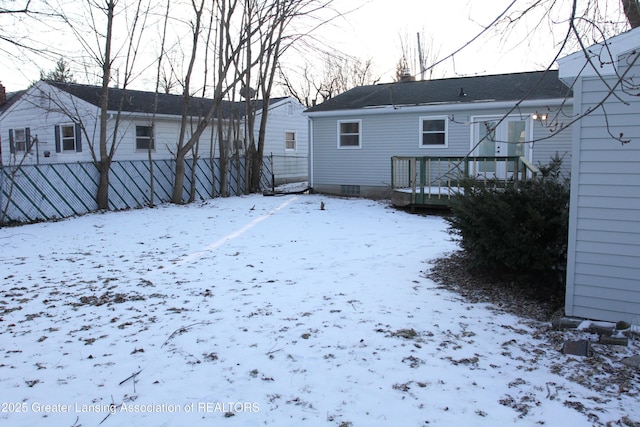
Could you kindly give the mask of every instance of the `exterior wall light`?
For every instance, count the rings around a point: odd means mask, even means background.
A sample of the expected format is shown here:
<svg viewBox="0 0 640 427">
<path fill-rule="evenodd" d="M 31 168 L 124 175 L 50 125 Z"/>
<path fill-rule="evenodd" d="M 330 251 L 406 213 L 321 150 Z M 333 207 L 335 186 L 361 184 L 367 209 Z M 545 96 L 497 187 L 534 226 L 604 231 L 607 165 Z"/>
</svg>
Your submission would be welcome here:
<svg viewBox="0 0 640 427">
<path fill-rule="evenodd" d="M 540 113 L 536 112 L 532 115 L 532 119 L 535 120 L 542 122 L 547 120 L 548 116 L 546 113 Z"/>
</svg>

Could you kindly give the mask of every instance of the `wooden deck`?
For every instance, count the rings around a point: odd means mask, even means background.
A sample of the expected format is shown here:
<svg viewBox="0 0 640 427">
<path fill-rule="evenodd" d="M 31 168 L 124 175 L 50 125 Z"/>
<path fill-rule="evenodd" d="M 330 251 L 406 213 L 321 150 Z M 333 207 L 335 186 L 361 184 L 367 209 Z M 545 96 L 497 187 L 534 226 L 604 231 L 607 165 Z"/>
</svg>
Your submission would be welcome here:
<svg viewBox="0 0 640 427">
<path fill-rule="evenodd" d="M 533 165 L 523 157 L 415 157 L 395 156 L 391 158 L 392 188 L 391 202 L 396 206 L 447 207 L 450 203 L 451 199 L 462 192 L 461 181 L 470 180 L 476 185 L 499 187 L 512 186 L 516 187 L 522 182 L 529 180 L 535 180 L 539 172 L 538 168 Z"/>
</svg>

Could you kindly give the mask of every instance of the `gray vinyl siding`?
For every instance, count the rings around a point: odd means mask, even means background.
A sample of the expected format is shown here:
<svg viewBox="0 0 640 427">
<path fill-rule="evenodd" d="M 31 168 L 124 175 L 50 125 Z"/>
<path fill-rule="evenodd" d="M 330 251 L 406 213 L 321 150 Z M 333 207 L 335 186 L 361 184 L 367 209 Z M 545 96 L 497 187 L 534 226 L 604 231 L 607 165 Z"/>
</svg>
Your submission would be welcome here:
<svg viewBox="0 0 640 427">
<path fill-rule="evenodd" d="M 391 179 L 391 156 L 466 156 L 472 147 L 472 119 L 477 117 L 492 116 L 500 117 L 505 114 L 505 110 L 497 109 L 480 110 L 458 111 L 450 113 L 445 110 L 424 112 L 414 111 L 409 113 L 388 111 L 378 114 L 366 112 L 361 115 L 351 113 L 312 117 L 312 186 L 320 191 L 332 192 L 343 185 L 377 188 L 376 195 L 382 195 L 388 191 Z M 547 138 L 534 144 L 532 160 L 534 164 L 547 164 L 556 153 L 565 157 L 565 174 L 569 175 L 571 160 L 571 132 L 566 130 L 549 138 L 550 128 L 533 121 L 533 140 Z M 420 119 L 426 117 L 443 117 L 449 117 L 447 137 L 448 143 L 447 147 L 420 147 Z M 361 121 L 361 147 L 345 149 L 338 148 L 338 121 Z M 519 111 L 523 117 L 530 117 L 536 109 Z M 571 116 L 571 109 L 565 107 L 564 116 Z"/>
<path fill-rule="evenodd" d="M 609 97 L 605 104 L 580 121 L 574 132 L 574 145 L 572 171 L 572 185 L 567 282 L 566 315 L 610 321 L 624 320 L 636 325 L 640 324 L 640 99 L 617 90 L 615 96 Z M 607 96 L 608 89 L 597 77 L 586 77 L 578 81 L 574 92 L 574 108 L 583 112 L 593 108 Z M 632 142 L 623 145 L 612 137 L 621 135 Z M 640 65 L 631 73 L 637 77 L 640 72 Z M 615 97 L 620 96 L 628 105 Z M 614 80 L 610 79 L 608 84 L 615 84 Z"/>
</svg>

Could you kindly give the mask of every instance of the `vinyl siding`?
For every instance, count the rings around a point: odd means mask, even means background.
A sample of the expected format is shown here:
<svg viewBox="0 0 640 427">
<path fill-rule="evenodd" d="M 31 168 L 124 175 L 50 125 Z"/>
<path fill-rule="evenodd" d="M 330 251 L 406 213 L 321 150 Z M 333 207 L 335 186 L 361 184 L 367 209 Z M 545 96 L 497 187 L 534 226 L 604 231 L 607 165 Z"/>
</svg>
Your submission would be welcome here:
<svg viewBox="0 0 640 427">
<path fill-rule="evenodd" d="M 88 117 L 96 117 L 97 112 L 95 108 L 88 104 L 81 101 L 75 104 L 60 108 L 41 96 L 41 92 L 36 85 L 31 88 L 5 112 L 0 117 L 0 138 L 2 142 L 2 165 L 10 165 L 21 161 L 25 164 L 30 164 L 54 162 L 74 162 L 90 160 L 90 152 L 86 136 L 82 134 L 82 152 L 66 152 L 56 153 L 55 138 L 55 125 L 62 124 L 74 124 L 67 114 L 61 112 L 64 110 L 77 112 Z M 10 153 L 9 130 L 29 128 L 31 137 L 37 138 L 37 146 L 33 146 L 30 153 L 26 154 L 19 152 L 15 156 Z M 94 129 L 89 123 L 86 130 L 90 136 L 95 133 Z M 50 157 L 45 157 L 45 152 L 50 152 Z M 51 98 L 58 98 L 55 94 Z M 49 110 L 42 108 L 46 106 Z"/>
<path fill-rule="evenodd" d="M 91 147 L 94 147 L 95 155 L 99 158 L 99 109 L 44 82 L 38 82 L 0 116 L 0 137 L 3 166 L 17 163 L 30 164 L 87 162 L 93 160 Z M 281 101 L 270 110 L 265 145 L 265 154 L 273 153 L 281 156 L 280 160 L 281 169 L 275 171 L 277 175 L 294 176 L 306 180 L 308 173 L 308 119 L 302 114 L 303 106 L 291 99 L 286 101 Z M 114 160 L 147 160 L 148 150 L 136 150 L 136 126 L 150 126 L 154 120 L 154 138 L 155 146 L 151 157 L 157 160 L 174 158 L 178 143 L 181 121 L 179 116 L 158 115 L 123 113 L 120 118 L 117 130 Z M 86 130 L 82 135 L 82 152 L 56 152 L 55 135 L 55 125 L 72 124 L 78 117 Z M 14 156 L 9 151 L 9 130 L 29 128 L 32 138 L 37 136 L 38 144 L 23 160 L 22 155 Z M 212 125 L 201 135 L 198 150 L 199 158 L 209 158 L 219 153 L 216 128 Z M 297 150 L 284 150 L 284 131 L 296 131 Z M 111 146 L 115 129 L 115 115 L 110 113 L 107 125 L 107 146 Z M 188 124 L 185 139 L 185 143 L 199 123 L 199 118 L 193 117 Z M 286 156 L 293 158 L 293 163 L 281 160 Z M 50 155 L 45 158 L 45 151 Z M 188 152 L 187 158 L 193 156 Z M 290 110 L 288 104 L 294 106 Z"/>
<path fill-rule="evenodd" d="M 302 114 L 304 107 L 292 99 L 271 109 L 269 113 L 265 139 L 264 154 L 265 158 L 273 154 L 273 173 L 277 183 L 304 180 L 308 180 L 308 163 L 309 145 L 308 118 Z M 296 150 L 288 150 L 285 146 L 285 132 L 295 132 L 296 142 Z"/>
<path fill-rule="evenodd" d="M 415 111 L 410 113 L 396 112 L 387 112 L 383 114 L 337 115 L 312 117 L 313 147 L 312 159 L 313 163 L 313 186 L 357 185 L 384 188 L 389 186 L 391 178 L 391 156 L 466 156 L 472 147 L 472 120 L 477 117 L 494 116 L 498 117 L 505 114 L 504 110 L 489 108 L 485 110 L 458 111 L 450 115 L 446 110 L 425 112 Z M 534 144 L 532 160 L 534 164 L 547 164 L 556 153 L 565 157 L 565 175 L 570 174 L 571 132 L 567 130 Z M 431 117 L 449 117 L 447 138 L 449 146 L 424 148 L 420 147 L 420 118 Z M 337 124 L 339 120 L 361 120 L 362 144 L 359 149 L 338 149 L 338 135 Z M 530 122 L 533 126 L 533 140 L 549 137 L 550 128 L 537 122 Z M 536 110 L 532 109 L 519 112 L 524 117 L 530 117 Z M 570 108 L 565 108 L 564 115 L 571 115 Z"/>
<path fill-rule="evenodd" d="M 64 92 L 40 82 L 25 93 L 19 100 L 0 116 L 0 130 L 2 138 L 2 164 L 9 165 L 21 160 L 10 155 L 8 129 L 30 128 L 32 137 L 38 137 L 38 147 L 32 149 L 32 153 L 26 156 L 23 164 L 68 163 L 92 161 L 91 144 L 99 158 L 99 109 Z M 144 160 L 148 158 L 147 150 L 135 150 L 136 126 L 150 126 L 152 120 L 150 116 L 122 114 L 117 133 L 114 160 Z M 180 123 L 180 118 L 157 116 L 155 120 L 155 149 L 152 154 L 154 159 L 173 159 L 171 152 L 176 150 Z M 66 152 L 56 153 L 55 144 L 55 125 L 74 123 L 70 117 L 79 117 L 86 130 L 82 135 L 82 152 Z M 210 136 L 213 126 L 200 137 L 204 143 L 199 152 L 199 157 L 208 157 Z M 111 146 L 115 125 L 114 115 L 110 115 L 107 125 L 107 145 Z M 44 157 L 45 150 L 51 153 L 49 157 Z M 47 103 L 41 102 L 43 92 Z"/>
<path fill-rule="evenodd" d="M 572 168 L 572 186 L 567 281 L 566 315 L 609 321 L 624 320 L 636 325 L 640 325 L 640 120 L 640 99 L 618 91 L 604 103 L 604 109 L 595 107 L 609 92 L 604 83 L 595 77 L 583 77 L 575 89 L 574 108 L 583 112 L 596 108 L 590 115 L 584 117 L 574 129 L 574 158 Z M 624 145 L 612 137 L 621 135 L 632 141 Z M 636 77 L 640 74 L 640 65 L 630 72 Z M 615 84 L 615 79 L 607 79 L 610 85 Z"/>
</svg>

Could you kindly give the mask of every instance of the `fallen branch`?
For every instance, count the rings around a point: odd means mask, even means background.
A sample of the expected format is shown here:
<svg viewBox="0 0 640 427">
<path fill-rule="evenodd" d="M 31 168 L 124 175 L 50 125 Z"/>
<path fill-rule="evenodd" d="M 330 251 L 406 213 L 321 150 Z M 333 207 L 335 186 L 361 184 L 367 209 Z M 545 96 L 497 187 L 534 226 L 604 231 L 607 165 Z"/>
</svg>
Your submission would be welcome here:
<svg viewBox="0 0 640 427">
<path fill-rule="evenodd" d="M 172 338 L 178 334 L 185 332 L 190 328 L 194 326 L 201 325 L 207 325 L 211 323 L 212 322 L 198 322 L 193 324 L 181 327 L 174 331 L 165 341 L 161 346 L 161 348 L 169 342 Z"/>
<path fill-rule="evenodd" d="M 119 385 L 121 385 L 128 381 L 129 380 L 133 378 L 138 377 L 136 376 L 142 372 L 142 369 L 140 369 L 140 370 L 134 373 L 125 379 L 120 382 Z"/>
<path fill-rule="evenodd" d="M 107 415 L 103 418 L 99 424 L 100 425 L 109 418 L 109 416 L 116 412 L 115 411 L 115 410 L 111 408 L 117 408 L 114 401 L 113 396 L 111 396 L 112 398 L 112 403 L 110 406 L 110 410 Z M 139 370 L 138 374 L 140 372 Z M 135 375 L 137 375 L 136 373 Z M 129 378 L 131 378 L 130 376 Z"/>
</svg>

